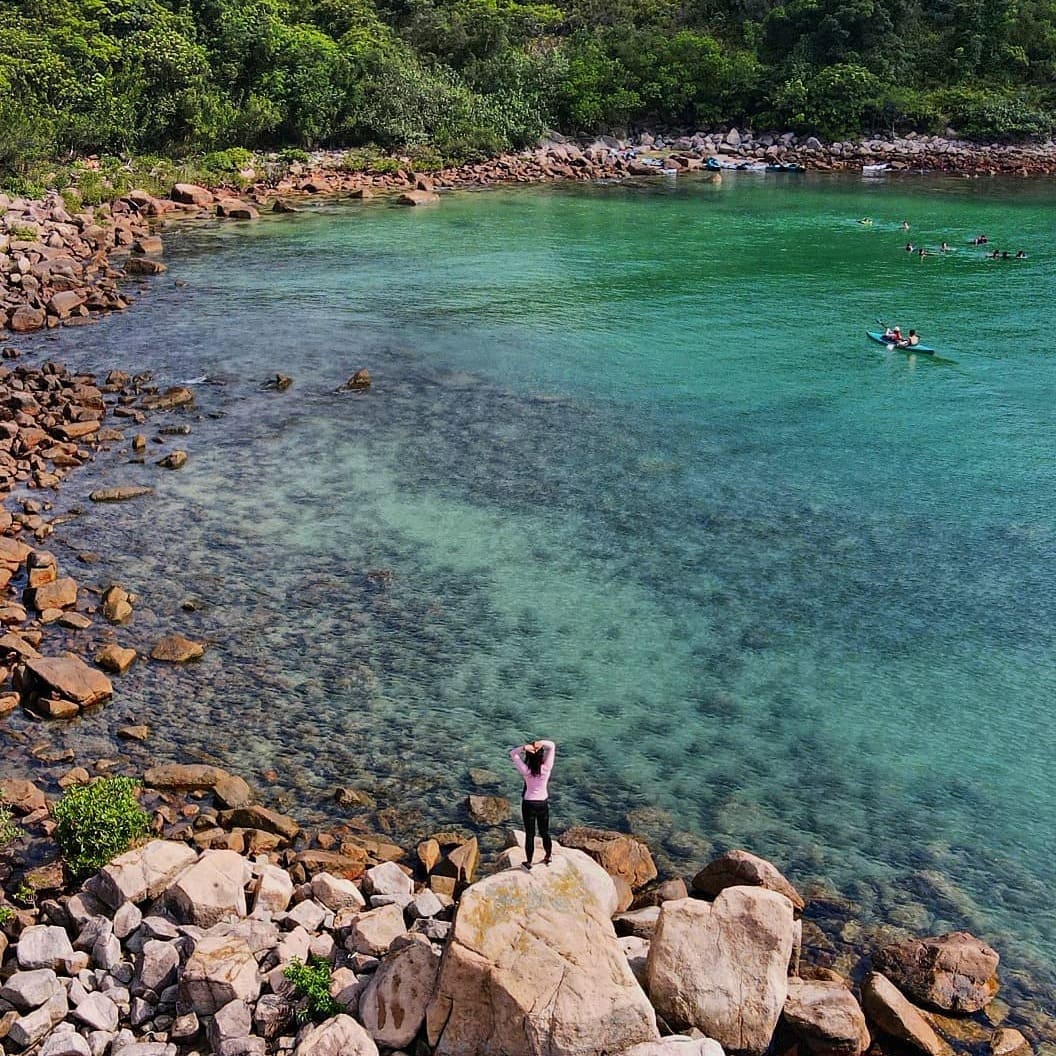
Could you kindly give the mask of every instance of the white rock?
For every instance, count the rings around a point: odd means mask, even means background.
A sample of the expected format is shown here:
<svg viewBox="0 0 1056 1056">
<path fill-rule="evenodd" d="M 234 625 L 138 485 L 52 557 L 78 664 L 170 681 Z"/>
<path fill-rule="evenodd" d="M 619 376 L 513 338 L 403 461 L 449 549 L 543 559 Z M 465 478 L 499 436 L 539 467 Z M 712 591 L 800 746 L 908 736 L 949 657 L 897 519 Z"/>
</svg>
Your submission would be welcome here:
<svg viewBox="0 0 1056 1056">
<path fill-rule="evenodd" d="M 298 927 L 286 934 L 276 947 L 279 964 L 285 965 L 296 959 L 306 963 L 310 949 L 310 936 L 304 928 Z"/>
<path fill-rule="evenodd" d="M 340 1014 L 322 1023 L 308 1029 L 299 1039 L 293 1056 L 377 1056 L 378 1052 L 377 1046 L 366 1030 L 348 1015 Z"/>
<path fill-rule="evenodd" d="M 28 1047 L 45 1036 L 54 1025 L 62 1021 L 68 1013 L 68 1001 L 64 988 L 52 997 L 42 1006 L 16 1020 L 11 1026 L 7 1036 L 11 1043 L 20 1048 Z"/>
<path fill-rule="evenodd" d="M 288 927 L 302 927 L 309 932 L 317 932 L 327 915 L 327 911 L 323 906 L 311 899 L 307 899 L 298 903 L 287 914 L 283 923 Z"/>
<path fill-rule="evenodd" d="M 655 1015 L 629 967 L 610 924 L 616 904 L 615 884 L 602 867 L 580 851 L 565 850 L 550 866 L 533 871 L 507 870 L 470 886 L 462 896 L 451 939 L 443 957 L 436 991 L 427 1013 L 428 1040 L 439 1056 L 487 1056 L 499 1052 L 520 1056 L 584 1056 L 588 1053 L 617 1052 L 639 1043 L 658 1040 Z"/>
<path fill-rule="evenodd" d="M 412 899 L 407 908 L 409 916 L 413 919 L 433 918 L 443 912 L 444 908 L 443 904 L 434 892 L 428 889 L 424 889 Z"/>
<path fill-rule="evenodd" d="M 160 991 L 175 981 L 180 959 L 176 946 L 168 941 L 150 940 L 145 943 L 137 961 L 135 983 L 139 988 Z"/>
<path fill-rule="evenodd" d="M 73 1030 L 62 1032 L 54 1032 L 46 1038 L 39 1051 L 39 1056 L 91 1056 L 91 1051 L 88 1041 Z"/>
<path fill-rule="evenodd" d="M 247 862 L 240 854 L 229 850 L 204 851 L 199 860 L 181 873 L 168 888 L 167 900 L 180 920 L 206 929 L 225 919 L 246 917 L 245 891 Z"/>
<path fill-rule="evenodd" d="M 724 889 L 711 904 L 690 898 L 664 902 L 651 944 L 647 966 L 650 996 L 658 1013 L 675 1029 L 695 1027 L 729 1049 L 759 1056 L 768 1048 L 787 994 L 787 971 L 793 943 L 793 906 L 787 896 L 762 888 L 737 886 Z"/>
<path fill-rule="evenodd" d="M 788 994 L 783 1009 L 784 1021 L 803 1041 L 809 1051 L 819 1056 L 858 1056 L 868 1048 L 871 1041 L 863 1012 L 851 991 L 840 982 L 833 980 L 816 981 L 790 978 Z"/>
<path fill-rule="evenodd" d="M 251 949 L 244 939 L 234 935 L 209 935 L 200 941 L 185 966 L 180 979 L 179 990 L 181 1002 L 200 1015 L 210 1015 L 231 1001 L 239 999 L 252 1002 L 259 996 L 260 984 L 256 960 Z"/>
<path fill-rule="evenodd" d="M 287 871 L 277 866 L 267 864 L 262 867 L 254 902 L 254 912 L 264 910 L 273 915 L 285 911 L 293 895 L 294 887 L 293 882 Z"/>
<path fill-rule="evenodd" d="M 360 914 L 352 921 L 346 946 L 349 950 L 374 956 L 379 956 L 388 950 L 394 939 L 406 931 L 402 908 L 393 904 L 370 910 Z"/>
<path fill-rule="evenodd" d="M 326 931 L 310 937 L 309 957 L 333 963 L 336 943 L 332 934 Z"/>
<path fill-rule="evenodd" d="M 693 1038 L 681 1035 L 670 1035 L 657 1042 L 649 1042 L 637 1045 L 625 1050 L 618 1056 L 725 1056 L 722 1047 L 716 1040 L 708 1038 Z"/>
<path fill-rule="evenodd" d="M 122 941 L 132 934 L 142 923 L 142 912 L 133 902 L 125 902 L 114 912 L 113 925 L 113 932 Z"/>
<path fill-rule="evenodd" d="M 424 1021 L 427 1008 L 433 993 L 439 967 L 439 957 L 428 943 L 415 942 L 386 957 L 359 999 L 358 1018 L 381 1047 L 396 1048 L 412 1043 Z"/>
<path fill-rule="evenodd" d="M 636 979 L 643 988 L 647 988 L 647 961 L 650 944 L 650 940 L 637 936 L 625 936 L 618 940 L 621 948 Z"/>
<path fill-rule="evenodd" d="M 99 1030 L 112 1032 L 116 1030 L 119 1022 L 119 1011 L 115 1003 L 105 994 L 97 992 L 87 996 L 73 1011 L 73 1017 L 93 1030 Z"/>
<path fill-rule="evenodd" d="M 385 862 L 366 871 L 364 878 L 364 888 L 368 894 L 377 895 L 398 895 L 402 894 L 413 895 L 413 880 L 394 862 Z"/>
<path fill-rule="evenodd" d="M 86 889 L 114 910 L 126 902 L 136 903 L 159 896 L 180 873 L 196 860 L 196 853 L 185 844 L 171 841 L 157 840 L 129 851 L 114 860 L 86 883 Z"/>
<path fill-rule="evenodd" d="M 105 1056 L 113 1041 L 114 1034 L 106 1031 L 90 1031 L 87 1038 L 91 1056 Z"/>
<path fill-rule="evenodd" d="M 213 1019 L 208 1024 L 206 1034 L 215 1052 L 223 1041 L 246 1037 L 251 1034 L 253 1026 L 252 1010 L 247 1002 L 236 1000 L 218 1009 Z"/>
<path fill-rule="evenodd" d="M 53 969 L 43 968 L 34 970 L 17 972 L 10 977 L 0 990 L 0 1000 L 6 1001 L 19 1010 L 24 1012 L 33 1010 L 43 1005 L 63 989 Z"/>
<path fill-rule="evenodd" d="M 111 934 L 107 938 L 96 943 L 91 952 L 92 963 L 98 968 L 105 971 L 110 971 L 120 964 L 122 959 L 122 950 L 120 941 L 116 934 Z"/>
<path fill-rule="evenodd" d="M 20 934 L 16 949 L 17 959 L 20 968 L 26 970 L 47 968 L 68 971 L 75 958 L 75 952 L 68 936 L 63 928 L 49 925 L 35 925 L 24 929 Z"/>
<path fill-rule="evenodd" d="M 335 877 L 327 873 L 318 873 L 311 879 L 312 899 L 335 913 L 347 908 L 364 908 L 366 904 L 364 897 L 357 886 L 351 880 Z"/>
</svg>

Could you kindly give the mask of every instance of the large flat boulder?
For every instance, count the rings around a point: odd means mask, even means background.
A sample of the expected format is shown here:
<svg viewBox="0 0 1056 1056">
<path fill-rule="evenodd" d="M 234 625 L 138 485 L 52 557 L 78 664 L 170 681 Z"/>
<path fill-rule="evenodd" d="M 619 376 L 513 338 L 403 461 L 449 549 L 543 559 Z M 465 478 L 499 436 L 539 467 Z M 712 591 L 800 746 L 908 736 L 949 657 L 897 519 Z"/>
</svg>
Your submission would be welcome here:
<svg viewBox="0 0 1056 1056">
<path fill-rule="evenodd" d="M 59 657 L 28 658 L 25 662 L 24 692 L 31 696 L 57 696 L 75 703 L 81 707 L 87 707 L 110 697 L 113 692 L 112 684 L 107 676 L 100 670 L 87 664 L 78 657 L 69 654 Z"/>
<path fill-rule="evenodd" d="M 635 837 L 614 831 L 583 827 L 575 827 L 563 833 L 561 840 L 563 846 L 582 851 L 599 863 L 610 875 L 625 880 L 632 890 L 642 887 L 657 876 L 657 871 L 648 847 Z"/>
<path fill-rule="evenodd" d="M 999 956 L 991 947 L 967 932 L 955 932 L 938 936 L 904 941 L 886 946 L 874 958 L 874 965 L 912 998 L 922 1003 L 945 1011 L 973 1013 L 986 1006 L 997 993 L 999 986 L 997 975 Z"/>
<path fill-rule="evenodd" d="M 429 941 L 412 943 L 385 957 L 360 998 L 359 1018 L 376 1042 L 381 1046 L 394 1049 L 409 1046 L 422 1026 L 437 978 L 440 960 Z"/>
<path fill-rule="evenodd" d="M 427 1012 L 428 1040 L 439 1056 L 487 1056 L 500 1052 L 508 1056 L 581 1056 L 602 1052 L 618 1052 L 638 1043 L 659 1040 L 653 1010 L 631 971 L 609 921 L 617 900 L 613 881 L 590 857 L 573 850 L 566 850 L 549 865 L 532 870 L 510 869 L 482 880 L 464 892 L 441 967 L 436 992 Z"/>
<path fill-rule="evenodd" d="M 196 860 L 196 852 L 181 842 L 155 840 L 141 847 L 137 847 L 116 858 L 86 883 L 85 888 L 113 910 L 128 902 L 135 903 L 158 897 L 180 873 Z"/>
<path fill-rule="evenodd" d="M 848 988 L 836 980 L 806 980 L 790 978 L 783 1012 L 784 1020 L 810 1051 L 818 1056 L 858 1056 L 868 1048 L 871 1041 L 862 1009 Z"/>
<path fill-rule="evenodd" d="M 747 851 L 735 849 L 727 852 L 709 863 L 694 876 L 691 886 L 695 892 L 714 898 L 723 890 L 732 886 L 757 886 L 778 892 L 789 898 L 797 914 L 804 908 L 805 901 L 796 889 L 773 864 Z"/>
<path fill-rule="evenodd" d="M 769 1046 L 788 992 L 787 971 L 793 947 L 794 920 L 792 903 L 782 894 L 757 887 L 733 887 L 723 890 L 712 904 L 692 899 L 664 902 L 651 942 L 647 968 L 650 995 L 657 1012 L 675 1029 L 696 1028 L 718 1041 L 726 1050 L 760 1056 Z"/>
</svg>

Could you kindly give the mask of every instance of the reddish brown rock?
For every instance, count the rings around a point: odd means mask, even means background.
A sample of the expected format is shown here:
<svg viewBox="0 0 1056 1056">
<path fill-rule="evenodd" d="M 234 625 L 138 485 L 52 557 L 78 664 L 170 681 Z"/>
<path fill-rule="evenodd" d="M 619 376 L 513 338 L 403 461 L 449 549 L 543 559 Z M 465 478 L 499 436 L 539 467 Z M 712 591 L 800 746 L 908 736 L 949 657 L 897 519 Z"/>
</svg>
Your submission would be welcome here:
<svg viewBox="0 0 1056 1056">
<path fill-rule="evenodd" d="M 1000 956 L 985 943 L 966 932 L 956 932 L 920 940 L 909 940 L 884 947 L 874 958 L 875 969 L 885 974 L 913 999 L 943 1010 L 957 1012 L 976 1012 L 990 1002 L 998 990 L 997 968 Z"/>
<path fill-rule="evenodd" d="M 27 659 L 24 666 L 22 690 L 28 698 L 34 698 L 55 695 L 74 702 L 84 708 L 112 696 L 112 686 L 105 674 L 72 654 L 59 657 L 44 657 Z"/>
<path fill-rule="evenodd" d="M 104 489 L 98 489 L 90 493 L 89 498 L 94 502 L 116 502 L 125 501 L 151 494 L 154 488 L 145 486 L 126 486 Z"/>
<path fill-rule="evenodd" d="M 177 183 L 172 189 L 170 196 L 176 202 L 203 207 L 210 205 L 214 200 L 213 194 L 205 188 L 198 185 L 187 183 Z"/>
<path fill-rule="evenodd" d="M 725 888 L 735 886 L 749 886 L 762 887 L 785 895 L 792 903 L 798 916 L 805 904 L 804 900 L 791 883 L 769 862 L 745 850 L 731 850 L 709 863 L 693 878 L 691 886 L 695 892 L 715 898 Z"/>
<path fill-rule="evenodd" d="M 186 463 L 188 459 L 187 452 L 182 450 L 174 450 L 167 455 L 160 459 L 157 463 L 161 467 L 169 469 L 178 469 L 183 467 Z"/>
<path fill-rule="evenodd" d="M 195 400 L 193 392 L 188 388 L 180 386 L 172 386 L 162 393 L 145 396 L 141 401 L 140 405 L 146 410 L 167 410 L 182 407 L 189 407 L 194 405 Z"/>
<path fill-rule="evenodd" d="M 403 193 L 397 198 L 397 204 L 408 206 L 422 206 L 439 202 L 440 197 L 436 192 L 421 190 L 411 190 Z"/>
<path fill-rule="evenodd" d="M 125 272 L 130 275 L 155 275 L 163 273 L 168 270 L 166 265 L 160 261 L 147 257 L 135 256 L 129 258 L 125 264 Z"/>
<path fill-rule="evenodd" d="M 233 198 L 222 198 L 217 202 L 216 211 L 218 216 L 239 220 L 254 220 L 259 218 L 259 213 L 256 208 L 243 201 Z"/>
<path fill-rule="evenodd" d="M 46 321 L 46 313 L 43 308 L 37 308 L 27 304 L 21 304 L 12 311 L 8 324 L 9 328 L 15 332 L 29 332 L 37 330 L 43 327 Z"/>
<path fill-rule="evenodd" d="M 101 599 L 103 616 L 108 621 L 115 624 L 123 624 L 130 618 L 133 612 L 130 595 L 119 585 L 115 584 L 106 589 Z"/>
<path fill-rule="evenodd" d="M 657 876 L 657 871 L 648 847 L 641 841 L 632 836 L 613 831 L 581 827 L 576 827 L 565 832 L 561 837 L 561 845 L 586 852 L 612 876 L 623 878 L 633 890 L 642 887 Z"/>
<path fill-rule="evenodd" d="M 98 432 L 100 428 L 100 422 L 96 420 L 61 423 L 56 430 L 60 436 L 69 441 L 76 441 L 81 440 Z"/>
<path fill-rule="evenodd" d="M 201 657 L 204 653 L 205 646 L 177 634 L 173 634 L 164 637 L 155 644 L 150 654 L 152 660 L 174 663 L 184 663 Z"/>
<path fill-rule="evenodd" d="M 114 643 L 110 643 L 103 646 L 95 655 L 95 663 L 104 670 L 117 674 L 124 674 L 130 667 L 137 657 L 136 649 L 121 647 Z"/>
<path fill-rule="evenodd" d="M 69 577 L 64 577 L 27 592 L 31 597 L 31 605 L 39 611 L 52 608 L 60 610 L 74 606 L 77 601 L 77 584 L 75 580 Z"/>
</svg>

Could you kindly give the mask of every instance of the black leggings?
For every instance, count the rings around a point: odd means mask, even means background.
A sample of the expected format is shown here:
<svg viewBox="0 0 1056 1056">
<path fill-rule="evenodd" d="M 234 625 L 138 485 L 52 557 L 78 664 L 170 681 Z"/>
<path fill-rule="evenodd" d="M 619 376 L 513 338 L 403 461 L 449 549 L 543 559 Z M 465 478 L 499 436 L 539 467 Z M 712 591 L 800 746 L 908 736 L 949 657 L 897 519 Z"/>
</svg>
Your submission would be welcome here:
<svg viewBox="0 0 1056 1056">
<path fill-rule="evenodd" d="M 546 858 L 550 858 L 552 851 L 552 843 L 549 832 L 549 807 L 548 800 L 537 801 L 522 799 L 522 815 L 525 831 L 525 855 L 527 864 L 531 862 L 534 851 L 536 828 L 538 824 L 539 835 L 542 840 Z"/>
</svg>

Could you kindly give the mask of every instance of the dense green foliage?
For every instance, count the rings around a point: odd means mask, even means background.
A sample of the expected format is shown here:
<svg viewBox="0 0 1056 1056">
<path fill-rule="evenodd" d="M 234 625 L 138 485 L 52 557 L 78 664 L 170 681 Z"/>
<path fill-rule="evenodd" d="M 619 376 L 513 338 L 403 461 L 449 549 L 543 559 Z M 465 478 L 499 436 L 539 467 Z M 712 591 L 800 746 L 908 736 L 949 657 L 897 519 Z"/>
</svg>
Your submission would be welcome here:
<svg viewBox="0 0 1056 1056">
<path fill-rule="evenodd" d="M 0 170 L 19 171 L 40 157 L 90 153 L 179 153 L 225 147 L 431 144 L 448 158 L 464 158 L 533 140 L 547 125 L 571 132 L 622 131 L 630 127 L 693 128 L 729 123 L 814 131 L 831 136 L 867 130 L 956 130 L 979 138 L 1030 136 L 1050 131 L 1056 79 L 1056 0 L 619 0 L 370 0 L 0 0 Z"/>
<path fill-rule="evenodd" d="M 309 1021 L 320 1022 L 345 1010 L 333 997 L 330 992 L 332 975 L 330 963 L 318 958 L 310 958 L 307 964 L 295 957 L 283 970 L 283 975 L 293 984 L 294 992 L 301 1001 L 295 1013 L 298 1022 L 302 1024 Z"/>
<path fill-rule="evenodd" d="M 22 835 L 22 829 L 15 821 L 11 809 L 3 801 L 3 790 L 0 786 L 0 849 L 7 846 Z"/>
<path fill-rule="evenodd" d="M 67 866 L 73 876 L 82 877 L 93 873 L 148 833 L 150 820 L 136 798 L 137 784 L 132 778 L 122 777 L 101 778 L 91 784 L 71 786 L 54 806 L 53 813 L 57 823 L 54 835 Z"/>
</svg>

